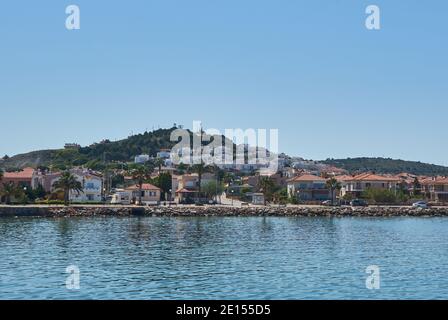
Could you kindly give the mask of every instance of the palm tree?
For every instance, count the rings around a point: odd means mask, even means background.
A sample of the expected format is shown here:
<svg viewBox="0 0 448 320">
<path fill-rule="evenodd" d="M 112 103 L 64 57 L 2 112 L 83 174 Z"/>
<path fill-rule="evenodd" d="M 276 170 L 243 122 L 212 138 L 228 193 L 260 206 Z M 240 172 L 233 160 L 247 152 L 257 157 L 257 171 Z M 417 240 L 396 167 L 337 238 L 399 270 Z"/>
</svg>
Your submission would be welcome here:
<svg viewBox="0 0 448 320">
<path fill-rule="evenodd" d="M 330 189 L 331 198 L 331 202 L 332 206 L 334 203 L 335 193 L 334 195 L 335 190 L 339 190 L 341 189 L 341 185 L 340 182 L 338 182 L 336 178 L 332 177 L 326 181 L 326 186 L 329 190 Z"/>
<path fill-rule="evenodd" d="M 161 158 L 156 158 L 154 161 L 154 165 L 158 167 L 158 171 L 159 175 L 160 175 L 163 164 L 164 164 L 164 160 Z"/>
<path fill-rule="evenodd" d="M 70 191 L 74 191 L 78 193 L 78 194 L 83 191 L 83 187 L 80 181 L 77 180 L 75 176 L 70 173 L 69 171 L 66 171 L 61 174 L 61 176 L 57 181 L 53 183 L 53 188 L 57 189 L 58 190 L 62 190 L 64 193 L 64 205 L 67 206 L 69 205 L 69 197 Z"/>
<path fill-rule="evenodd" d="M 142 193 L 143 183 L 151 178 L 151 174 L 153 173 L 154 169 L 152 165 L 141 165 L 136 167 L 130 171 L 130 175 L 132 176 L 132 179 L 136 181 L 139 188 L 139 195 L 138 204 L 141 205 L 142 201 Z"/>
<path fill-rule="evenodd" d="M 260 190 L 263 194 L 264 198 L 264 205 L 266 205 L 266 201 L 268 196 L 271 192 L 272 190 L 275 186 L 274 181 L 268 176 L 261 176 L 259 182 L 259 186 Z"/>
<path fill-rule="evenodd" d="M 4 183 L 3 186 L 1 193 L 1 195 L 5 197 L 5 202 L 6 204 L 10 204 L 11 202 L 11 198 L 14 197 L 21 197 L 19 196 L 23 195 L 23 189 L 15 185 L 14 183 L 10 182 L 8 183 Z"/>
<path fill-rule="evenodd" d="M 201 160 L 201 163 L 193 165 L 192 170 L 192 171 L 197 173 L 198 175 L 198 193 L 199 197 L 200 197 L 202 189 L 202 185 L 201 187 L 202 181 L 202 175 L 206 169 L 204 164 Z"/>
</svg>

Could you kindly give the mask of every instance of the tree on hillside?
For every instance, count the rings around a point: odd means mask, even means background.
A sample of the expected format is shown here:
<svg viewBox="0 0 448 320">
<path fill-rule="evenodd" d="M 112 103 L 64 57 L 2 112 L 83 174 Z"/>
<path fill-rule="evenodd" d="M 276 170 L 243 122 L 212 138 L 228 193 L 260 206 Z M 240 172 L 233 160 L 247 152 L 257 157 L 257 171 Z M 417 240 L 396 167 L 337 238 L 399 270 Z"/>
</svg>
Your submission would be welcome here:
<svg viewBox="0 0 448 320">
<path fill-rule="evenodd" d="M 150 164 L 146 164 L 144 165 L 140 165 L 135 167 L 129 172 L 132 177 L 132 179 L 136 181 L 139 188 L 139 195 L 138 204 L 141 205 L 142 201 L 142 193 L 143 183 L 149 180 L 154 170 L 154 167 Z"/>
<path fill-rule="evenodd" d="M 79 194 L 83 191 L 83 188 L 81 182 L 77 180 L 75 176 L 73 175 L 68 171 L 64 171 L 61 175 L 59 179 L 53 183 L 53 187 L 57 190 L 63 191 L 64 195 L 64 205 L 67 206 L 69 205 L 69 199 L 70 191 L 73 191 Z"/>
<path fill-rule="evenodd" d="M 331 199 L 331 203 L 333 206 L 335 197 L 335 192 L 336 190 L 340 190 L 342 187 L 340 183 L 340 181 L 339 183 L 335 177 L 328 179 L 326 182 L 326 186 L 330 191 Z"/>
</svg>

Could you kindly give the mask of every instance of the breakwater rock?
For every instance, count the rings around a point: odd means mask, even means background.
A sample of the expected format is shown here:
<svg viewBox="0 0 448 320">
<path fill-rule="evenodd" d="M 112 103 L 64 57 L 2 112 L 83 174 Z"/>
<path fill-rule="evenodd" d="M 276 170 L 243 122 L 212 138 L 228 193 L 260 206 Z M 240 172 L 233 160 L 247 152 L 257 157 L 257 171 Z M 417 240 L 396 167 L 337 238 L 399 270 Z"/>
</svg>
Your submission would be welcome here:
<svg viewBox="0 0 448 320">
<path fill-rule="evenodd" d="M 399 207 L 375 206 L 354 208 L 350 207 L 291 206 L 285 207 L 266 207 L 260 206 L 240 207 L 218 206 L 205 206 L 201 207 L 189 206 L 173 206 L 169 207 L 163 206 L 156 207 L 112 206 L 74 206 L 70 207 L 56 206 L 0 206 L 0 217 L 10 216 L 25 217 L 30 217 L 34 216 L 43 217 L 65 217 L 88 216 L 171 216 L 175 217 L 202 216 L 241 216 L 245 217 L 256 216 L 281 216 L 292 217 L 296 216 L 311 217 L 323 217 L 328 216 L 341 217 L 345 216 L 366 217 L 422 216 L 448 216 L 448 207 L 435 207 L 427 209 L 418 209 L 410 207 Z"/>
</svg>

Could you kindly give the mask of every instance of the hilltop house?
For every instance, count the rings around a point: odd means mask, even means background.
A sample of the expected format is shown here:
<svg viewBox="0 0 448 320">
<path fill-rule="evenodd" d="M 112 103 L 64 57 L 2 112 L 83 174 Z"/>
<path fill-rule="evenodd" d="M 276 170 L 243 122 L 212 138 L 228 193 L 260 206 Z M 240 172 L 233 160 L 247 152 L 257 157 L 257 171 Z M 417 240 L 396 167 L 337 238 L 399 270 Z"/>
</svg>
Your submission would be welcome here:
<svg viewBox="0 0 448 320">
<path fill-rule="evenodd" d="M 326 179 L 315 175 L 308 174 L 304 174 L 288 180 L 287 184 L 287 188 L 289 197 L 294 198 L 300 201 L 322 201 L 331 199 L 330 191 L 326 185 Z"/>
</svg>

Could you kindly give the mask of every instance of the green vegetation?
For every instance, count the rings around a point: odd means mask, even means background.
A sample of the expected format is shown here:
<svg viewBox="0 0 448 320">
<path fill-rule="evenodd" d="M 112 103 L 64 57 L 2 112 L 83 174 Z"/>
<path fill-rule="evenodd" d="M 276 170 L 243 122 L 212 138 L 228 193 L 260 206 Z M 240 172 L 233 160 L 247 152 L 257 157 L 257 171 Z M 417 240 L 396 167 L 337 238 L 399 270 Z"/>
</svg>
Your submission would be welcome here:
<svg viewBox="0 0 448 320">
<path fill-rule="evenodd" d="M 154 169 L 153 165 L 149 163 L 148 163 L 144 165 L 136 165 L 131 169 L 129 173 L 132 178 L 132 179 L 136 181 L 139 188 L 139 193 L 138 204 L 141 205 L 142 203 L 142 192 L 143 184 L 151 179 L 151 174 L 153 173 Z"/>
<path fill-rule="evenodd" d="M 157 177 L 151 180 L 151 183 L 160 188 L 161 190 L 161 199 L 162 201 L 166 201 L 168 200 L 166 196 L 168 194 L 170 194 L 170 190 L 172 189 L 172 178 L 171 174 L 167 173 L 160 173 Z"/>
<path fill-rule="evenodd" d="M 220 195 L 224 192 L 224 186 L 222 183 L 214 181 L 210 181 L 205 184 L 204 184 L 202 188 L 204 193 L 208 199 L 212 199 Z"/>
<path fill-rule="evenodd" d="M 53 186 L 56 190 L 60 190 L 63 191 L 64 195 L 64 205 L 67 206 L 69 205 L 69 195 L 70 191 L 74 191 L 78 193 L 82 192 L 83 190 L 82 184 L 77 180 L 75 176 L 70 173 L 69 171 L 66 171 L 62 173 L 60 178 L 53 185 Z"/>
<path fill-rule="evenodd" d="M 267 201 L 272 199 L 273 198 L 273 194 L 275 191 L 275 184 L 273 180 L 269 177 L 265 176 L 261 176 L 263 177 L 260 177 L 259 184 L 260 192 L 262 192 L 264 196 L 264 204 L 265 206 Z"/>
<path fill-rule="evenodd" d="M 22 202 L 20 203 L 26 202 L 26 199 L 23 188 L 19 186 L 17 186 L 13 183 L 9 182 L 11 183 L 3 183 L 0 193 L 1 196 L 4 197 L 6 205 L 7 204 L 11 204 L 11 202 L 13 198 L 17 201 Z"/>
<path fill-rule="evenodd" d="M 328 159 L 322 162 L 322 163 L 345 169 L 351 173 L 364 172 L 375 172 L 381 174 L 397 174 L 405 172 L 417 175 L 425 175 L 429 176 L 444 175 L 448 175 L 448 167 L 441 166 L 412 161 L 396 160 L 388 158 L 368 158 L 364 157 L 362 158 L 332 159 Z"/>
<path fill-rule="evenodd" d="M 330 190 L 331 198 L 331 202 L 332 206 L 334 204 L 335 196 L 335 191 L 340 190 L 342 186 L 341 185 L 334 177 L 329 179 L 326 182 L 326 187 Z"/>
<path fill-rule="evenodd" d="M 362 196 L 363 198 L 368 200 L 373 203 L 380 204 L 393 204 L 397 203 L 397 196 L 395 192 L 390 190 L 380 189 L 373 189 L 373 188 L 365 191 Z"/>
</svg>

